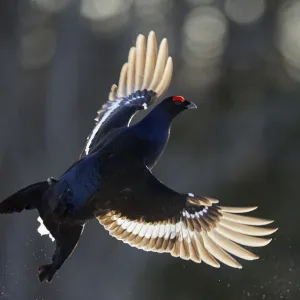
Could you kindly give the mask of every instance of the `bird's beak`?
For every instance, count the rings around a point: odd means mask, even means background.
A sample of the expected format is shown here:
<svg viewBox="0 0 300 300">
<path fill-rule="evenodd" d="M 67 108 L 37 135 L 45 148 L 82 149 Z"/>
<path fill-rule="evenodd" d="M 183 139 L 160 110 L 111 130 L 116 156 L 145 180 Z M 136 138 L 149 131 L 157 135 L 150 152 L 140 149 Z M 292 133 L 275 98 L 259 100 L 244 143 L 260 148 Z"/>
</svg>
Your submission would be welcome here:
<svg viewBox="0 0 300 300">
<path fill-rule="evenodd" d="M 186 106 L 187 109 L 197 109 L 197 108 L 196 104 L 195 104 L 191 102 L 191 103 Z"/>
</svg>

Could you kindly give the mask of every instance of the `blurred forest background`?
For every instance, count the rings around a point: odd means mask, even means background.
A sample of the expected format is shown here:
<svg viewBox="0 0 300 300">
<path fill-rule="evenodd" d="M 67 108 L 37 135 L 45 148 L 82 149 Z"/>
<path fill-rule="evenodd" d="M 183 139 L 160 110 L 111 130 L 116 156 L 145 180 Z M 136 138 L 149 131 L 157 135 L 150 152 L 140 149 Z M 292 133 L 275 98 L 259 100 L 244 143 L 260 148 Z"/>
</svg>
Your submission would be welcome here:
<svg viewBox="0 0 300 300">
<path fill-rule="evenodd" d="M 168 38 L 175 65 L 175 74 L 168 95 L 176 94 L 184 96 L 198 105 L 198 110 L 182 114 L 174 123 L 169 144 L 154 172 L 163 182 L 179 191 L 211 196 L 220 199 L 223 205 L 259 205 L 256 216 L 275 219 L 279 230 L 271 244 L 265 248 L 254 250 L 262 259 L 252 262 L 243 261 L 244 269 L 237 270 L 226 267 L 214 269 L 204 264 L 199 265 L 162 255 L 140 251 L 114 239 L 95 221 L 87 225 L 78 247 L 51 284 L 39 284 L 36 277 L 37 267 L 50 259 L 54 246 L 48 237 L 41 237 L 37 232 L 37 212 L 33 211 L 14 216 L 0 216 L 0 299 L 23 300 L 81 299 L 186 300 L 300 299 L 299 185 L 300 171 L 300 1 L 252 0 L 60 0 L 0 0 L 0 199 L 28 184 L 52 176 L 57 177 L 77 158 L 93 125 L 97 110 L 107 98 L 111 83 L 117 83 L 120 68 L 139 33 L 146 35 L 153 29 L 160 40 L 164 37 Z"/>
</svg>

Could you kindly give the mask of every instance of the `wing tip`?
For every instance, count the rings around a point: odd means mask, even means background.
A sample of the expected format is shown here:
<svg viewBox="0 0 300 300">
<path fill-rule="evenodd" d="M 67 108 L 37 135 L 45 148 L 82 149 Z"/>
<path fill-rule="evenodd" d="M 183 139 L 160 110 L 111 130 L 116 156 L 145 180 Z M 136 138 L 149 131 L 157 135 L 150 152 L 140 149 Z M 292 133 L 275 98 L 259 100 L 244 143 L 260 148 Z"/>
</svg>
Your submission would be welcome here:
<svg viewBox="0 0 300 300">
<path fill-rule="evenodd" d="M 207 264 L 212 267 L 217 268 L 215 269 L 220 269 L 221 268 L 221 264 L 219 262 L 215 263 L 209 262 L 204 262 Z"/>
<path fill-rule="evenodd" d="M 266 246 L 271 243 L 271 240 L 272 242 L 273 238 L 268 238 L 270 239 L 265 239 L 265 242 L 263 246 L 262 244 L 262 247 Z"/>
<path fill-rule="evenodd" d="M 144 35 L 140 33 L 141 34 L 138 34 L 136 41 L 137 44 L 138 42 L 138 40 L 145 39 L 145 36 Z"/>
<path fill-rule="evenodd" d="M 258 206 L 242 207 L 236 207 L 222 206 L 218 206 L 219 209 L 224 212 L 235 213 L 247 213 L 255 210 L 259 207 Z"/>
<path fill-rule="evenodd" d="M 167 38 L 163 38 L 158 49 L 157 50 L 156 33 L 152 30 L 148 33 L 147 43 L 146 38 L 141 32 L 136 39 L 136 46 L 131 47 L 128 54 L 128 58 L 129 68 L 127 78 L 122 78 L 121 71 L 119 82 L 119 88 L 117 92 L 118 97 L 127 97 L 134 92 L 138 90 L 151 90 L 155 92 L 158 87 L 159 91 L 157 98 L 163 94 L 168 88 L 172 79 L 173 67 L 173 61 L 171 57 L 168 57 L 168 42 Z M 138 63 L 134 63 L 136 56 L 138 59 Z M 124 84 L 120 84 L 121 81 Z M 123 88 L 125 84 L 126 88 Z M 137 49 L 137 53 L 135 53 Z"/>
</svg>

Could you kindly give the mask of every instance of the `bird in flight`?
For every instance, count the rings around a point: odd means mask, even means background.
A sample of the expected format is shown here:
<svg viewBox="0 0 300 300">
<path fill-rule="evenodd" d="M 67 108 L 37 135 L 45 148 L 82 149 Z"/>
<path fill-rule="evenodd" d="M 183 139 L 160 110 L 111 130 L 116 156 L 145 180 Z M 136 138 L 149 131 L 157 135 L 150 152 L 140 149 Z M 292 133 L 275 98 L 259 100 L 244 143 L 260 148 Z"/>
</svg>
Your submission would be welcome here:
<svg viewBox="0 0 300 300">
<path fill-rule="evenodd" d="M 220 268 L 220 262 L 233 268 L 243 268 L 233 256 L 247 260 L 258 259 L 257 255 L 241 246 L 259 247 L 267 245 L 272 239 L 263 237 L 274 233 L 277 228 L 261 227 L 274 221 L 242 215 L 256 209 L 256 207 L 227 207 L 218 205 L 218 200 L 208 197 L 179 193 L 168 187 L 155 177 L 151 171 L 162 153 L 168 141 L 172 120 L 183 111 L 196 108 L 195 104 L 180 96 L 170 96 L 155 105 L 167 89 L 171 81 L 173 70 L 172 58 L 168 54 L 168 39 L 163 39 L 158 48 L 155 34 L 152 30 L 146 39 L 142 34 L 137 37 L 136 45 L 130 49 L 127 62 L 122 66 L 118 85 L 112 85 L 107 101 L 98 112 L 95 125 L 87 139 L 85 146 L 78 160 L 58 179 L 51 178 L 28 186 L 10 196 L 0 203 L 0 214 L 9 214 L 37 208 L 41 225 L 38 230 L 42 234 L 48 234 L 57 245 L 50 264 L 39 266 L 38 277 L 41 282 L 46 281 L 50 282 L 55 274 L 69 257 L 77 245 L 86 222 L 96 218 L 112 236 L 136 248 L 161 253 L 169 253 L 173 256 L 198 263 L 203 262 L 216 268 Z M 153 105 L 153 109 L 137 123 L 131 124 L 132 117 L 140 110 L 144 110 Z"/>
</svg>

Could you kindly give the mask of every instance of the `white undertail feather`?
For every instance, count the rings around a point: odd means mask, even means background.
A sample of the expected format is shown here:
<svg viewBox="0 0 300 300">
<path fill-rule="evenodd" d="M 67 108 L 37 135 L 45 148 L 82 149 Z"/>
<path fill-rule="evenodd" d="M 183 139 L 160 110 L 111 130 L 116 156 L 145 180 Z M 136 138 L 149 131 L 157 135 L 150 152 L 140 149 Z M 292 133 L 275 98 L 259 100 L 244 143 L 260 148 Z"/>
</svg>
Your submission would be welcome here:
<svg viewBox="0 0 300 300">
<path fill-rule="evenodd" d="M 39 234 L 43 236 L 44 235 L 48 235 L 51 240 L 54 241 L 56 240 L 54 238 L 49 231 L 45 226 L 41 217 L 38 217 L 37 220 L 40 224 L 40 225 L 37 230 Z"/>
<path fill-rule="evenodd" d="M 123 66 L 120 73 L 119 82 L 118 86 L 114 85 L 109 95 L 109 100 L 113 101 L 117 98 L 125 97 L 138 90 L 151 90 L 157 93 L 157 99 L 167 90 L 171 82 L 173 70 L 173 63 L 172 58 L 168 56 L 168 42 L 165 37 L 157 50 L 157 43 L 155 34 L 152 30 L 148 36 L 147 43 L 144 35 L 138 35 L 135 46 L 130 49 L 128 57 L 128 61 Z"/>
<path fill-rule="evenodd" d="M 188 212 L 188 208 L 182 210 L 181 214 L 176 219 L 172 218 L 159 222 L 148 223 L 142 219 L 136 220 L 131 220 L 114 211 L 111 211 L 104 215 L 98 217 L 99 222 L 109 231 L 112 236 L 132 246 L 147 251 L 151 251 L 161 253 L 169 253 L 173 256 L 188 260 L 192 260 L 198 263 L 202 261 L 214 267 L 219 268 L 221 262 L 229 266 L 236 268 L 242 268 L 241 264 L 234 258 L 231 255 L 247 260 L 253 260 L 258 259 L 258 256 L 242 247 L 241 245 L 252 247 L 262 247 L 270 243 L 271 238 L 261 238 L 275 232 L 278 228 L 267 228 L 259 226 L 272 223 L 274 221 L 263 219 L 240 215 L 254 210 L 258 207 L 231 207 L 217 206 L 218 200 L 210 198 L 198 197 L 190 193 L 187 201 L 196 209 Z"/>
</svg>

